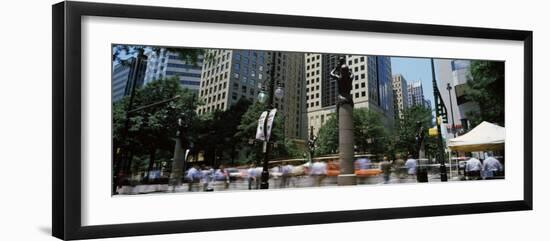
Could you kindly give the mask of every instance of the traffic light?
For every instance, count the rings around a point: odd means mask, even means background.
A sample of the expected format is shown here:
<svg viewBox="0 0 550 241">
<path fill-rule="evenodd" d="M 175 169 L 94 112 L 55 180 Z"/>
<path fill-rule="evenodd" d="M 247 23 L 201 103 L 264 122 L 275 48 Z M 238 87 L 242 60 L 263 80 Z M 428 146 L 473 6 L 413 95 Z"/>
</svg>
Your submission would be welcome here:
<svg viewBox="0 0 550 241">
<path fill-rule="evenodd" d="M 430 128 L 428 133 L 430 137 L 431 136 L 436 136 L 438 135 L 438 131 L 437 127 L 432 127 L 434 128 Z"/>
</svg>

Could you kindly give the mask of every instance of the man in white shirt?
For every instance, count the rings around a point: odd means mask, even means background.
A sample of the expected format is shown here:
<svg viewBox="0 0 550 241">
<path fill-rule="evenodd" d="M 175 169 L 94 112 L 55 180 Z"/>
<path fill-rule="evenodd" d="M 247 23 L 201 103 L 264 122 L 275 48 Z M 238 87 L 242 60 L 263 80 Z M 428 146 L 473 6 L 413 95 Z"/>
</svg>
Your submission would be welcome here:
<svg viewBox="0 0 550 241">
<path fill-rule="evenodd" d="M 416 173 L 417 161 L 411 156 L 413 155 L 409 155 L 408 158 L 405 163 L 405 167 L 407 170 L 407 174 L 411 176 L 416 175 Z"/>
<path fill-rule="evenodd" d="M 469 180 L 478 180 L 480 179 L 480 175 L 482 168 L 482 164 L 480 160 L 476 158 L 472 157 L 466 162 L 465 169 L 465 171 L 467 176 Z"/>
<path fill-rule="evenodd" d="M 312 164 L 310 174 L 312 177 L 314 186 L 321 186 L 321 184 L 323 180 L 327 173 L 326 166 L 327 165 L 322 162 L 317 161 Z"/>
<path fill-rule="evenodd" d="M 488 157 L 483 162 L 483 164 L 482 168 L 483 178 L 487 179 L 491 179 L 495 177 L 495 172 L 499 172 L 503 171 L 503 166 L 496 158 L 492 157 Z"/>
</svg>

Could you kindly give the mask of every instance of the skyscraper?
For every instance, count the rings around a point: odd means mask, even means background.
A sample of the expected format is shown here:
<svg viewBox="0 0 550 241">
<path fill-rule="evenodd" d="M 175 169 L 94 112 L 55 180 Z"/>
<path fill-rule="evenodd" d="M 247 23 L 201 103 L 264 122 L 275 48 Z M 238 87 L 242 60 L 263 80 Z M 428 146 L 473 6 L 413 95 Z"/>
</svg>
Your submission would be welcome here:
<svg viewBox="0 0 550 241">
<path fill-rule="evenodd" d="M 331 79 L 329 73 L 338 63 L 337 59 L 344 56 L 347 63 L 353 72 L 354 76 L 351 93 L 354 103 L 354 108 L 366 108 L 380 113 L 384 123 L 389 127 L 393 126 L 394 113 L 392 88 L 391 65 L 390 58 L 383 56 L 338 55 L 326 54 L 316 54 L 308 53 L 304 55 L 305 59 L 306 83 L 306 104 L 307 110 L 304 116 L 304 120 L 307 120 L 307 126 L 313 127 L 316 136 L 320 128 L 331 115 L 336 112 L 337 94 L 338 96 L 336 80 Z"/>
<path fill-rule="evenodd" d="M 425 98 L 424 98 L 422 82 L 420 81 L 416 81 L 412 83 L 409 83 L 407 87 L 408 97 L 409 107 L 415 106 L 416 105 L 420 105 L 424 106 L 424 102 Z"/>
<path fill-rule="evenodd" d="M 285 136 L 289 138 L 301 138 L 306 134 L 301 132 L 303 123 L 301 119 L 304 106 L 302 102 L 303 98 L 303 55 L 295 53 L 248 50 L 227 50 L 213 49 L 206 52 L 210 59 L 203 64 L 199 93 L 199 98 L 205 103 L 197 109 L 198 114 L 203 114 L 217 110 L 226 110 L 241 98 L 245 98 L 254 103 L 257 99 L 257 95 L 262 88 L 269 88 L 268 83 L 270 76 L 268 72 L 274 53 L 275 60 L 274 83 L 275 88 L 280 87 L 284 89 L 284 97 L 280 100 L 275 99 L 273 105 L 284 118 Z"/>
<path fill-rule="evenodd" d="M 275 107 L 279 109 L 284 116 L 285 136 L 290 138 L 307 139 L 307 125 L 304 125 L 302 119 L 302 115 L 305 110 L 305 87 L 304 64 L 304 56 L 302 53 L 280 52 L 276 52 L 276 59 L 275 82 L 275 88 L 281 86 L 284 90 L 284 97 L 280 100 L 275 99 Z"/>
<path fill-rule="evenodd" d="M 158 52 L 154 51 L 149 52 L 148 61 L 145 79 L 145 84 L 146 84 L 158 79 L 177 77 L 182 87 L 186 88 L 198 93 L 200 83 L 203 60 L 203 55 L 198 56 L 197 63 L 192 63 L 183 59 L 177 52 L 173 52 L 169 51 L 165 48 L 161 48 Z"/>
<path fill-rule="evenodd" d="M 113 68 L 112 79 L 112 102 L 115 102 L 123 98 L 128 80 L 129 80 L 130 70 L 131 70 L 130 66 L 121 64 L 115 64 Z"/>
<path fill-rule="evenodd" d="M 124 63 L 116 63 L 113 67 L 111 76 L 112 92 L 112 102 L 115 102 L 121 99 L 125 96 L 130 94 L 132 90 L 133 85 L 135 84 L 137 88 L 143 86 L 145 82 L 144 82 L 146 70 L 148 62 L 146 56 L 141 56 L 138 62 L 137 57 L 132 57 L 129 59 L 124 61 Z"/>
<path fill-rule="evenodd" d="M 409 107 L 409 100 L 407 88 L 407 82 L 405 78 L 400 74 L 393 76 L 393 88 L 394 104 L 395 116 L 399 117 L 401 120 L 404 116 L 404 110 Z"/>
</svg>

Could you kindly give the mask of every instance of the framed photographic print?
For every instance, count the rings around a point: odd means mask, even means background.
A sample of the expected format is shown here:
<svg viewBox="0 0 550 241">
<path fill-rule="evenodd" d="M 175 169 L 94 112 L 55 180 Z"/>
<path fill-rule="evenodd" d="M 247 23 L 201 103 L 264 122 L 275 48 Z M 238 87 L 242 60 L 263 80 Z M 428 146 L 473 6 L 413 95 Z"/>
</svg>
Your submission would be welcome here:
<svg viewBox="0 0 550 241">
<path fill-rule="evenodd" d="M 53 5 L 53 235 L 61 239 L 80 239 L 344 222 L 523 210 L 532 210 L 532 32 L 528 31 L 284 15 L 66 1 Z"/>
</svg>

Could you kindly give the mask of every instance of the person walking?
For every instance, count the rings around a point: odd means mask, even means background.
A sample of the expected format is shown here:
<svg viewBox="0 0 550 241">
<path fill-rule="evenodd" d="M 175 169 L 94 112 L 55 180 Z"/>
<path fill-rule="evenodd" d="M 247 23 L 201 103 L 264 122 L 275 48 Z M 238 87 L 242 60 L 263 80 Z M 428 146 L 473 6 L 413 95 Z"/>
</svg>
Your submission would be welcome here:
<svg viewBox="0 0 550 241">
<path fill-rule="evenodd" d="M 248 171 L 247 169 L 248 181 L 248 189 L 251 190 L 254 188 L 251 187 L 255 186 L 254 189 L 259 189 L 258 188 L 256 184 L 256 177 L 257 179 L 256 170 L 256 166 L 255 164 L 251 164 L 249 167 Z"/>
<path fill-rule="evenodd" d="M 225 169 L 223 165 L 220 165 L 218 169 L 216 171 L 214 175 L 214 179 L 218 188 L 219 189 L 224 190 L 228 188 L 229 182 L 229 176 Z"/>
<path fill-rule="evenodd" d="M 482 164 L 480 160 L 474 157 L 471 157 L 471 154 L 467 154 L 469 155 L 467 156 L 471 158 L 466 162 L 465 167 L 466 177 L 467 175 L 468 180 L 479 180 L 481 177 Z"/>
<path fill-rule="evenodd" d="M 198 167 L 197 165 L 193 165 L 188 171 L 186 177 L 187 182 L 188 180 L 188 191 L 191 192 L 195 189 L 194 187 L 198 184 L 201 179 L 201 173 L 198 169 Z"/>
<path fill-rule="evenodd" d="M 386 155 L 385 157 L 384 155 L 383 160 L 380 164 L 380 168 L 382 172 L 383 176 L 384 184 L 388 184 L 390 180 L 391 170 L 392 164 L 388 159 Z"/>
<path fill-rule="evenodd" d="M 322 181 L 323 181 L 327 174 L 326 164 L 322 162 L 318 161 L 315 161 L 311 167 L 310 176 L 312 177 L 313 181 L 313 186 L 321 186 Z"/>
<path fill-rule="evenodd" d="M 399 182 L 402 182 L 406 176 L 405 160 L 403 160 L 402 156 L 398 154 L 397 156 L 396 154 L 396 159 L 393 163 L 393 167 L 395 175 L 398 177 Z"/>
<path fill-rule="evenodd" d="M 500 161 L 495 158 L 491 156 L 490 156 L 483 161 L 482 168 L 482 175 L 484 179 L 493 179 L 497 176 L 500 176 L 500 174 L 503 170 L 503 166 L 500 162 Z"/>
<path fill-rule="evenodd" d="M 408 174 L 409 178 L 415 178 L 416 174 L 417 164 L 417 160 L 413 158 L 413 156 L 412 155 L 408 155 L 408 158 L 405 163 L 405 167 L 407 171 L 407 176 Z"/>
<path fill-rule="evenodd" d="M 290 180 L 292 177 L 292 173 L 293 167 L 291 164 L 283 163 L 282 167 L 281 168 L 281 182 L 280 187 L 282 188 L 284 188 L 288 187 Z"/>
<path fill-rule="evenodd" d="M 214 171 L 211 166 L 203 166 L 202 171 L 202 178 L 201 180 L 203 188 L 202 187 L 203 191 L 211 191 L 214 189 L 209 185 L 211 185 L 213 177 Z"/>
</svg>

